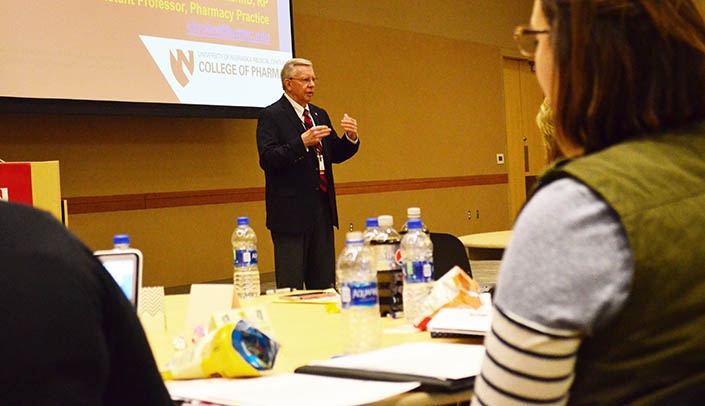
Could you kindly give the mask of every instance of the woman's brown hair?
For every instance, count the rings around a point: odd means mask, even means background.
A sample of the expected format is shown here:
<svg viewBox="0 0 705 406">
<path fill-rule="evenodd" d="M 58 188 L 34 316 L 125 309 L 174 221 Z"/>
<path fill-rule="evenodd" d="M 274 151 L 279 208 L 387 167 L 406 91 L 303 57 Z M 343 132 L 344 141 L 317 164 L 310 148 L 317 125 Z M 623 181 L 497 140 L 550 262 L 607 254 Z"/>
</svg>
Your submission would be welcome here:
<svg viewBox="0 0 705 406">
<path fill-rule="evenodd" d="M 586 153 L 594 152 L 628 139 L 681 126 L 693 121 L 705 118 L 705 22 L 691 0 L 596 0 L 592 1 L 542 0 L 542 9 L 551 28 L 551 43 L 554 54 L 555 93 L 552 98 L 556 107 L 554 118 L 557 135 L 569 144 L 584 147 Z"/>
</svg>

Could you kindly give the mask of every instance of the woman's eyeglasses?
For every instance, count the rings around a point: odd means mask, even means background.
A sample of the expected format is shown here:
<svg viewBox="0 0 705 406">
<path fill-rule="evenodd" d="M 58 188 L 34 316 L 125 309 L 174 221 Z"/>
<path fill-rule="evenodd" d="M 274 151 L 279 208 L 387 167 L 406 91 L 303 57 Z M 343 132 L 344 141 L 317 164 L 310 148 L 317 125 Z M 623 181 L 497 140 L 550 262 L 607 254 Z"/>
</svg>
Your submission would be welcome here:
<svg viewBox="0 0 705 406">
<path fill-rule="evenodd" d="M 518 46 L 520 53 L 525 56 L 530 57 L 534 57 L 538 44 L 537 35 L 550 34 L 550 30 L 547 29 L 543 30 L 538 30 L 528 26 L 517 26 L 514 31 L 513 36 Z"/>
</svg>

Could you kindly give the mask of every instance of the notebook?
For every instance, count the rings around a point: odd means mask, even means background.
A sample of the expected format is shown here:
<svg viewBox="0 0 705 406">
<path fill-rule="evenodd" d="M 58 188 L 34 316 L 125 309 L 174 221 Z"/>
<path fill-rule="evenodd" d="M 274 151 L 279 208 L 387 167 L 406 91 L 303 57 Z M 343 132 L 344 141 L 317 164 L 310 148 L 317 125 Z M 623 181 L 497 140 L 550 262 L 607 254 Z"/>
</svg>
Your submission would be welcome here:
<svg viewBox="0 0 705 406">
<path fill-rule="evenodd" d="M 428 342 L 415 342 L 402 344 L 364 353 L 337 357 L 327 360 L 314 362 L 297 368 L 294 372 L 301 373 L 346 378 L 402 382 L 419 382 L 424 390 L 455 391 L 468 389 L 473 387 L 475 376 L 479 374 L 484 352 L 484 346 L 458 343 Z"/>
<path fill-rule="evenodd" d="M 449 337 L 484 336 L 490 330 L 491 324 L 491 317 L 489 312 L 481 311 L 470 308 L 443 308 L 431 319 L 427 325 L 427 329 L 433 338 Z"/>
<path fill-rule="evenodd" d="M 484 336 L 490 329 L 491 323 L 492 301 L 491 293 L 485 292 L 480 294 L 480 299 L 483 305 L 479 308 L 475 309 L 468 307 L 450 307 L 440 309 L 436 315 L 431 319 L 427 325 L 427 329 L 433 338 L 442 337 L 451 337 Z"/>
</svg>

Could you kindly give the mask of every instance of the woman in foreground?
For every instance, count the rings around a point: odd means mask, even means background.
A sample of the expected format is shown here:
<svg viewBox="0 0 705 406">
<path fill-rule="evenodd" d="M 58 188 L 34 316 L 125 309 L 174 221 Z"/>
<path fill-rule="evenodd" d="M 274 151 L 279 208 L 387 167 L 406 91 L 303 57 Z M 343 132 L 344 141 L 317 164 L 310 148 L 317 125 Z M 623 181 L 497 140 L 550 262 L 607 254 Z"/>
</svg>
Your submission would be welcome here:
<svg viewBox="0 0 705 406">
<path fill-rule="evenodd" d="M 526 55 L 535 56 L 537 78 L 553 111 L 557 145 L 567 160 L 550 168 L 539 178 L 539 187 L 522 210 L 514 226 L 512 239 L 503 257 L 496 293 L 492 331 L 485 339 L 487 353 L 475 385 L 473 404 L 503 405 L 520 404 L 691 404 L 705 397 L 705 23 L 691 0 L 535 0 L 529 27 L 518 27 L 515 34 Z"/>
</svg>

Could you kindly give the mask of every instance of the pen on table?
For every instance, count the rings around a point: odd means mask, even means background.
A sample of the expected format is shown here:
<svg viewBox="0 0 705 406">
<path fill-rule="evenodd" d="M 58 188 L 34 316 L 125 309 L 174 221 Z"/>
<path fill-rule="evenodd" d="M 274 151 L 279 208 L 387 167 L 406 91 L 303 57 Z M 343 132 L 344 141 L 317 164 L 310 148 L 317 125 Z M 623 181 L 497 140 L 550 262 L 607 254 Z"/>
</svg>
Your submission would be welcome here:
<svg viewBox="0 0 705 406">
<path fill-rule="evenodd" d="M 292 295 L 288 296 L 288 298 L 298 300 L 315 299 L 335 296 L 335 293 L 331 292 L 311 292 L 309 293 L 304 293 L 296 295 Z"/>
</svg>

